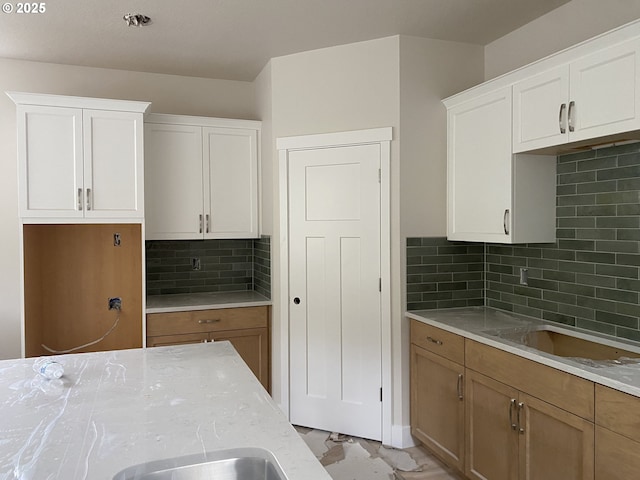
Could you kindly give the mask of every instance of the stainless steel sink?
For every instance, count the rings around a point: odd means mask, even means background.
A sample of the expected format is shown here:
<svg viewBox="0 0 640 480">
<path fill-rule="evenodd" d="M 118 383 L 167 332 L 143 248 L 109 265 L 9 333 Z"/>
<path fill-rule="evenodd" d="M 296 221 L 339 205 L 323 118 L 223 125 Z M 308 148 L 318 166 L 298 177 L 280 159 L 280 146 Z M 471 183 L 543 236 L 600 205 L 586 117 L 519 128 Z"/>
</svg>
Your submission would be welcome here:
<svg viewBox="0 0 640 480">
<path fill-rule="evenodd" d="M 233 449 L 216 451 L 200 454 L 173 458 L 149 462 L 133 466 L 121 471 L 114 476 L 112 480 L 191 480 L 200 479 L 223 480 L 288 480 L 272 453 L 260 448 L 239 448 Z"/>
<path fill-rule="evenodd" d="M 492 331 L 487 333 L 515 343 L 521 344 L 540 351 L 563 357 L 575 357 L 598 361 L 609 360 L 615 360 L 622 357 L 639 358 L 640 354 L 634 347 L 611 341 L 607 339 L 591 337 L 582 333 L 565 330 L 551 326 L 541 326 L 528 329 L 509 329 Z"/>
</svg>

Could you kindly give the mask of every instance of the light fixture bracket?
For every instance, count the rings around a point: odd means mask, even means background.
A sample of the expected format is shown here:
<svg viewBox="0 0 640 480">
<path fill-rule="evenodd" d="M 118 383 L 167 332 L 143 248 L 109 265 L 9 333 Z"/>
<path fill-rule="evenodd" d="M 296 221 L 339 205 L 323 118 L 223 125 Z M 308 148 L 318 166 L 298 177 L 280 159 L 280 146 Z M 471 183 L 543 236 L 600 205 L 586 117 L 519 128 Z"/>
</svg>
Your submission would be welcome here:
<svg viewBox="0 0 640 480">
<path fill-rule="evenodd" d="M 128 13 L 123 16 L 124 21 L 126 22 L 127 26 L 134 26 L 138 27 L 148 25 L 151 23 L 151 19 L 147 16 L 142 14 L 136 14 Z"/>
</svg>

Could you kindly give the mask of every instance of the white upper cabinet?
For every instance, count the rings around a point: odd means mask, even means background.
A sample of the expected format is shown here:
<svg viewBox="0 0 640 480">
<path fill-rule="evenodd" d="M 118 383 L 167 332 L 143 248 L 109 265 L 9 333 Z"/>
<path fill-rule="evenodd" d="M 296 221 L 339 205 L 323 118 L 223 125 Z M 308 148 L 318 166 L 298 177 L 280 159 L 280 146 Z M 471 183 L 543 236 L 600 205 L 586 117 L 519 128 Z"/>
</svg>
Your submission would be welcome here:
<svg viewBox="0 0 640 480">
<path fill-rule="evenodd" d="M 79 222 L 109 220 L 142 220 L 144 216 L 143 161 L 143 113 L 150 103 L 17 93 L 8 93 L 17 105 L 18 157 L 19 167 L 19 200 L 20 216 L 26 221 L 67 221 Z"/>
<path fill-rule="evenodd" d="M 634 40 L 606 48 L 513 84 L 513 152 L 520 152 L 607 136 L 640 129 L 640 41 Z"/>
<path fill-rule="evenodd" d="M 456 105 L 448 109 L 448 239 L 453 240 L 505 243 L 555 242 L 555 157 L 526 155 L 518 156 L 512 155 L 511 140 L 511 125 L 512 95 L 510 86 Z"/>
<path fill-rule="evenodd" d="M 253 238 L 259 237 L 258 222 L 258 145 L 260 122 L 253 121 L 152 114 L 147 117 L 145 125 L 146 164 L 145 175 L 146 197 L 146 238 L 155 240 L 180 239 Z"/>
</svg>

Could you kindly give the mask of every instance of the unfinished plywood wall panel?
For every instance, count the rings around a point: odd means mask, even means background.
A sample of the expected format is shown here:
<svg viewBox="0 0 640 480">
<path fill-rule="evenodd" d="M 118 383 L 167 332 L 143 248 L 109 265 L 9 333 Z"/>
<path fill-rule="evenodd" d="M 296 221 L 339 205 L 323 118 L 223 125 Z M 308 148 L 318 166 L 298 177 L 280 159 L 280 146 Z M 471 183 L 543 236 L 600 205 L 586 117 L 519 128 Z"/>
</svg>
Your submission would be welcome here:
<svg viewBox="0 0 640 480">
<path fill-rule="evenodd" d="M 110 330 L 119 315 L 119 320 L 115 329 L 100 342 L 75 351 L 82 352 L 134 348 L 142 347 L 142 249 L 141 228 L 139 224 L 82 224 L 78 225 L 24 225 L 25 311 L 25 347 L 26 357 L 50 354 L 41 344 L 57 351 L 65 351 L 100 339 Z M 109 298 L 118 297 L 122 298 L 122 311 L 108 310 Z M 114 233 L 119 235 L 121 245 L 114 245 Z"/>
</svg>

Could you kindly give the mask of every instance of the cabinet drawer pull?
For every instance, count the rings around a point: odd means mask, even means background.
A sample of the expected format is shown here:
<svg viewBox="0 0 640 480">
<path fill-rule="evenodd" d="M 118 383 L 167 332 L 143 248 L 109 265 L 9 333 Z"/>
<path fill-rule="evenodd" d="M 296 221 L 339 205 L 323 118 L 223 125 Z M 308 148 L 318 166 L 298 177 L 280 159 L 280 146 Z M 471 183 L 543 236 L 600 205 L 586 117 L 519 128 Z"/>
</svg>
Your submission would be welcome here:
<svg viewBox="0 0 640 480">
<path fill-rule="evenodd" d="M 199 216 L 199 232 L 200 234 L 203 233 L 203 216 L 201 213 Z"/>
<path fill-rule="evenodd" d="M 92 190 L 89 188 L 88 187 L 86 194 L 86 210 L 88 210 L 88 211 L 92 209 Z"/>
<path fill-rule="evenodd" d="M 521 422 L 521 412 L 523 411 L 524 407 L 524 402 L 519 402 L 518 405 L 517 420 L 519 432 L 520 434 L 524 434 L 525 430 Z"/>
<path fill-rule="evenodd" d="M 197 321 L 200 324 L 209 324 L 218 323 L 222 320 L 220 319 L 202 319 Z"/>
<path fill-rule="evenodd" d="M 516 430 L 518 426 L 517 425 L 513 420 L 513 411 L 516 407 L 516 399 L 512 399 L 510 400 L 509 409 L 509 421 L 512 430 Z"/>
<path fill-rule="evenodd" d="M 463 374 L 459 374 L 458 376 L 457 387 L 457 392 L 459 400 L 463 400 L 463 386 L 462 388 L 463 382 Z"/>
<path fill-rule="evenodd" d="M 209 324 L 218 323 L 222 320 L 220 319 L 202 319 L 197 322 L 200 324 Z"/>
<path fill-rule="evenodd" d="M 505 209 L 503 219 L 503 223 L 504 233 L 507 235 L 509 235 L 509 227 L 508 223 L 509 219 L 509 209 Z"/>
<path fill-rule="evenodd" d="M 82 211 L 83 209 L 83 190 L 82 188 L 78 188 L 77 201 L 77 207 L 79 211 Z"/>
<path fill-rule="evenodd" d="M 205 232 L 208 233 L 210 233 L 210 215 L 208 214 L 206 214 L 206 228 Z"/>
<path fill-rule="evenodd" d="M 566 132 L 566 118 L 565 120 L 566 104 L 564 103 L 560 106 L 559 119 L 560 134 L 565 134 Z"/>
<path fill-rule="evenodd" d="M 574 113 L 575 111 L 575 103 L 576 102 L 572 101 L 569 103 L 568 116 L 568 123 L 570 133 L 575 131 Z"/>
<path fill-rule="evenodd" d="M 439 340 L 435 339 L 430 336 L 427 336 L 427 340 L 438 345 L 443 345 L 443 342 Z"/>
</svg>

